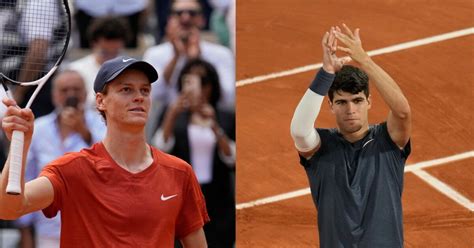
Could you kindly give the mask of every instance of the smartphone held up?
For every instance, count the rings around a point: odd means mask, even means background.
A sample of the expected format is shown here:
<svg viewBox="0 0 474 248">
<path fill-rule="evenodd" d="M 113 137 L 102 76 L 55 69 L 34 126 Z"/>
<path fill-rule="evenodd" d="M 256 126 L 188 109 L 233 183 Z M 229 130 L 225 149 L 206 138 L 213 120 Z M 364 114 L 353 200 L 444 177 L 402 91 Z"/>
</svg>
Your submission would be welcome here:
<svg viewBox="0 0 474 248">
<path fill-rule="evenodd" d="M 185 94 L 186 94 L 189 100 L 190 107 L 199 105 L 201 97 L 202 92 L 201 91 L 201 77 L 195 74 L 189 74 L 184 77 L 183 92 Z"/>
</svg>

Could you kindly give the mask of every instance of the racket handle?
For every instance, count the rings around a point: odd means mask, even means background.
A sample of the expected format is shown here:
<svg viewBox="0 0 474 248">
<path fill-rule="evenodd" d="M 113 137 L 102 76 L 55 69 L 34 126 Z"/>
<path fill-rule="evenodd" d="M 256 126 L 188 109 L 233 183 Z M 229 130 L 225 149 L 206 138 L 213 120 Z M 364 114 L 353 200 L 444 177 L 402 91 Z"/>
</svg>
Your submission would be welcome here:
<svg viewBox="0 0 474 248">
<path fill-rule="evenodd" d="M 6 190 L 7 194 L 17 195 L 21 194 L 21 182 L 22 162 L 23 158 L 24 136 L 24 132 L 14 130 L 12 136 L 12 140 L 10 150 L 10 158 L 9 171 L 8 182 Z"/>
</svg>

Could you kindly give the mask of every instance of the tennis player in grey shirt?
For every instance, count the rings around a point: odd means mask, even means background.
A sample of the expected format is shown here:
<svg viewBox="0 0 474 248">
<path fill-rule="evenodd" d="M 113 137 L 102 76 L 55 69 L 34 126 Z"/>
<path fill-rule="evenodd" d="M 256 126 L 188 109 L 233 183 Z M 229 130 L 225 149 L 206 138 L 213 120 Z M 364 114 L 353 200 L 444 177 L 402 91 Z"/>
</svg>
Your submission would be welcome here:
<svg viewBox="0 0 474 248">
<path fill-rule="evenodd" d="M 410 153 L 411 111 L 407 100 L 394 80 L 368 56 L 362 47 L 358 29 L 352 31 L 344 23 L 342 29 L 333 26 L 324 36 L 322 41 L 323 53 L 323 65 L 312 83 L 303 96 L 296 109 L 290 127 L 292 136 L 300 156 L 300 162 L 304 167 L 308 177 L 314 203 L 318 211 L 318 220 L 320 243 L 321 248 L 370 248 L 374 247 L 387 248 L 403 247 L 402 197 L 404 169 L 405 162 Z M 369 78 L 390 110 L 385 122 L 373 125 L 368 124 L 368 110 L 372 107 L 368 84 Z M 328 95 L 330 108 L 336 119 L 337 128 L 329 129 L 313 128 L 325 95 Z M 340 51 L 349 57 L 338 58 L 335 51 Z M 346 65 L 351 59 L 358 67 Z"/>
</svg>

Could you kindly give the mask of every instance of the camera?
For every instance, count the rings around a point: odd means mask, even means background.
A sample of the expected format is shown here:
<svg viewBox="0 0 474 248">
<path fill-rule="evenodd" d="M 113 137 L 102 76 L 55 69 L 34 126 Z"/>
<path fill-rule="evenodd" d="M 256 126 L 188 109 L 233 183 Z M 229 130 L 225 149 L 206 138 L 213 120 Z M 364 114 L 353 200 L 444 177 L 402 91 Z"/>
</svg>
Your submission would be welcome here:
<svg viewBox="0 0 474 248">
<path fill-rule="evenodd" d="M 79 103 L 79 99 L 78 98 L 74 96 L 69 96 L 71 97 L 66 98 L 65 105 L 65 107 L 70 107 L 77 108 Z"/>
</svg>

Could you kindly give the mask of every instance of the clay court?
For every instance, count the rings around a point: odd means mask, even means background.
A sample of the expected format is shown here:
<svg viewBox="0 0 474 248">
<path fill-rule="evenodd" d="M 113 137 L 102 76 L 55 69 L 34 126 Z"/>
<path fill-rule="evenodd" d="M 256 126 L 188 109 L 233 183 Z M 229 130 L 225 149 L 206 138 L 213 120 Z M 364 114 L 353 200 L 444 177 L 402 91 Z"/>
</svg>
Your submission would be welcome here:
<svg viewBox="0 0 474 248">
<path fill-rule="evenodd" d="M 237 247 L 318 247 L 318 240 L 316 212 L 308 188 L 308 182 L 304 170 L 300 165 L 289 131 L 290 122 L 296 105 L 307 88 L 322 60 L 320 40 L 323 34 L 332 25 L 339 25 L 343 22 L 352 28 L 359 27 L 364 50 L 374 52 L 373 59 L 397 81 L 410 103 L 413 115 L 412 152 L 407 162 L 403 196 L 405 247 L 474 247 L 474 130 L 473 126 L 474 88 L 474 7 L 471 1 L 422 1 L 380 0 L 360 1 L 266 0 L 262 1 L 237 1 L 237 54 L 237 140 L 238 144 L 237 193 Z M 369 113 L 370 123 L 383 122 L 389 112 L 375 89 L 371 88 L 373 105 Z M 317 121 L 319 127 L 334 127 L 336 123 L 325 102 Z"/>
</svg>

